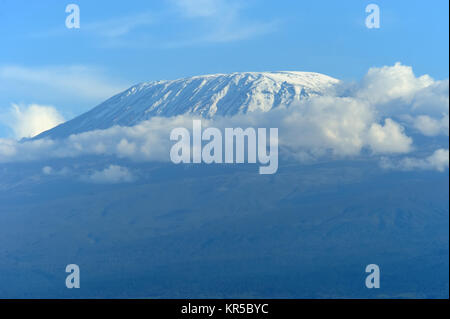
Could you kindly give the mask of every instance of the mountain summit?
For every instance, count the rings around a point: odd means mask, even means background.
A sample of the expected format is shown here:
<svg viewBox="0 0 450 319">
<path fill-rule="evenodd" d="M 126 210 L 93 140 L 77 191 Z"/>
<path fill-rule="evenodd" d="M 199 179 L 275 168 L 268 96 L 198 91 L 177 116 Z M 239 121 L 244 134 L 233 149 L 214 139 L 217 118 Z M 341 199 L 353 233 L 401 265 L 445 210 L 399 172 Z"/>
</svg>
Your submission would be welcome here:
<svg viewBox="0 0 450 319">
<path fill-rule="evenodd" d="M 308 72 L 283 72 L 253 72 L 206 75 L 168 81 L 157 81 L 138 84 L 107 100 L 91 110 L 75 118 L 37 136 L 36 138 L 48 137 L 55 138 L 66 137 L 70 135 L 96 129 L 105 129 L 115 125 L 126 126 L 131 126 L 155 116 L 169 117 L 184 114 L 199 115 L 206 118 L 213 118 L 219 116 L 230 116 L 260 110 L 265 112 L 282 105 L 288 105 L 294 102 L 310 96 L 323 94 L 327 88 L 339 81 L 323 74 Z"/>
</svg>

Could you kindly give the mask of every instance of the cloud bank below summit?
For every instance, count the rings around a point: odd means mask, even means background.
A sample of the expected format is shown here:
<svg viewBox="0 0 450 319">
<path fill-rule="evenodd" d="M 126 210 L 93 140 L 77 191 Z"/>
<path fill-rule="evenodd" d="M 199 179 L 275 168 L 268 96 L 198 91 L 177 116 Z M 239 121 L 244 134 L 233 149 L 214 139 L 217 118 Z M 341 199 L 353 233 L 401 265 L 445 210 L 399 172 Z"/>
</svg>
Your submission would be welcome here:
<svg viewBox="0 0 450 319">
<path fill-rule="evenodd" d="M 279 133 L 280 155 L 303 162 L 324 158 L 334 159 L 353 158 L 364 153 L 381 158 L 382 167 L 394 169 L 432 169 L 442 171 L 448 168 L 448 142 L 441 142 L 431 154 L 409 156 L 414 152 L 421 151 L 421 144 L 415 143 L 415 136 L 426 138 L 449 136 L 448 116 L 449 112 L 449 80 L 437 81 L 426 75 L 417 78 L 410 67 L 398 63 L 393 66 L 371 68 L 361 81 L 354 83 L 339 83 L 329 95 L 313 97 L 287 107 L 282 106 L 268 112 L 255 112 L 228 117 L 218 117 L 214 119 L 202 119 L 203 128 L 214 127 L 222 129 L 226 127 L 278 127 Z M 20 143 L 10 139 L 0 139 L 0 162 L 30 161 L 91 155 L 105 155 L 128 159 L 132 161 L 170 161 L 169 151 L 172 144 L 169 138 L 171 129 L 178 127 L 192 128 L 193 117 L 187 114 L 169 118 L 155 117 L 131 127 L 116 126 L 103 130 L 96 130 L 74 135 L 62 140 L 45 139 L 28 141 Z"/>
</svg>

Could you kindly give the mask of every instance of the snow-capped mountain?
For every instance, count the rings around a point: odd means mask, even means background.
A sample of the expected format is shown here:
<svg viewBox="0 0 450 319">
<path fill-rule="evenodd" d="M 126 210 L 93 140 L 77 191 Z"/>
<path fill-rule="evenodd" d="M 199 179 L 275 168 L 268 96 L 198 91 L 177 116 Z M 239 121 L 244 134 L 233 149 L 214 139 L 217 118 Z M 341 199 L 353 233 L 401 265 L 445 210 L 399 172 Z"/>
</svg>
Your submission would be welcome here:
<svg viewBox="0 0 450 319">
<path fill-rule="evenodd" d="M 257 110 L 268 111 L 281 105 L 288 105 L 296 101 L 315 95 L 320 95 L 339 80 L 322 74 L 309 72 L 285 72 L 252 72 L 198 76 L 170 81 L 158 81 L 138 84 L 102 103 L 90 111 L 37 136 L 37 138 L 47 137 L 58 138 L 95 129 L 105 129 L 115 125 L 131 126 L 155 116 L 169 117 L 184 114 L 194 114 L 209 118 L 220 116 L 230 116 L 250 112 Z"/>
</svg>

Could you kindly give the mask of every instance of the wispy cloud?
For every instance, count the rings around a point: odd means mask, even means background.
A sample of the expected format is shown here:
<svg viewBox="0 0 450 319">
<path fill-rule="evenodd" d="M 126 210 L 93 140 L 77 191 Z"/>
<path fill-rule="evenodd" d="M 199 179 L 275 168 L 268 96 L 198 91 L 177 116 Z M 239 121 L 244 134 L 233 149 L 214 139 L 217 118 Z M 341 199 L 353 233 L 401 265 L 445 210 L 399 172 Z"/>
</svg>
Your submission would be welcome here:
<svg viewBox="0 0 450 319">
<path fill-rule="evenodd" d="M 279 25 L 279 21 L 271 20 L 262 20 L 249 19 L 243 12 L 245 8 L 244 3 L 233 0 L 166 0 L 167 5 L 163 8 L 152 12 L 144 12 L 114 17 L 104 20 L 82 22 L 81 28 L 76 31 L 81 36 L 94 38 L 97 45 L 104 47 L 155 47 L 172 48 L 214 43 L 234 42 L 247 39 L 275 31 Z M 50 37 L 67 35 L 68 30 L 60 27 L 51 30 L 41 31 L 33 31 L 32 36 L 37 37 Z M 162 35 L 161 29 L 165 30 Z"/>
<path fill-rule="evenodd" d="M 90 32 L 95 35 L 103 37 L 107 37 L 111 38 L 120 37 L 124 36 L 137 29 L 145 27 L 151 25 L 155 24 L 157 20 L 155 15 L 150 13 L 138 13 L 140 14 L 131 15 L 102 21 L 87 23 L 83 25 L 83 32 Z"/>
<path fill-rule="evenodd" d="M 103 38 L 117 38 L 127 36 L 130 32 L 145 28 L 158 22 L 160 14 L 147 12 L 139 12 L 139 13 L 122 16 L 111 17 L 107 19 L 83 22 L 77 32 L 82 35 L 86 35 Z M 67 36 L 68 29 L 60 26 L 47 30 L 41 30 L 37 31 L 33 30 L 31 34 L 32 37 L 41 38 L 63 36 Z"/>
<path fill-rule="evenodd" d="M 17 65 L 5 65 L 0 67 L 0 86 L 4 89 L 20 87 L 22 91 L 28 92 L 33 91 L 47 91 L 49 95 L 54 94 L 64 94 L 69 97 L 74 96 L 78 98 L 93 99 L 105 99 L 125 89 L 128 85 L 110 79 L 98 68 L 80 65 L 57 66 L 37 67 L 29 67 Z"/>
<path fill-rule="evenodd" d="M 179 7 L 180 13 L 188 17 L 194 18 L 203 17 L 212 17 L 217 16 L 221 13 L 233 12 L 237 10 L 237 6 L 229 2 L 221 0 L 171 0 L 173 4 Z"/>
<path fill-rule="evenodd" d="M 204 43 L 214 43 L 229 42 L 243 40 L 275 31 L 280 22 L 274 20 L 268 21 L 252 21 L 243 16 L 243 2 L 239 2 L 230 0 L 171 0 L 172 4 L 176 7 L 180 16 L 186 19 L 199 23 L 202 27 L 201 29 L 206 31 L 199 34 L 194 38 L 188 40 L 178 41 L 169 41 L 164 45 L 173 47 L 182 46 L 186 46 Z"/>
</svg>

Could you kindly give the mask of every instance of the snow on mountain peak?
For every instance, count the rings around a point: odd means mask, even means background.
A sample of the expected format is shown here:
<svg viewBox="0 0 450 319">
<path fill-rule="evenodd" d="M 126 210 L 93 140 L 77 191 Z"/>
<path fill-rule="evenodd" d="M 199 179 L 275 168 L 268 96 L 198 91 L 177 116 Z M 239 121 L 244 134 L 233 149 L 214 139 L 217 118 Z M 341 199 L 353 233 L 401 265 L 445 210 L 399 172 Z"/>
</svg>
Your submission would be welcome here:
<svg viewBox="0 0 450 319">
<path fill-rule="evenodd" d="M 114 125 L 131 126 L 155 116 L 169 117 L 184 114 L 198 115 L 207 118 L 213 118 L 219 116 L 230 116 L 260 110 L 265 112 L 282 105 L 287 105 L 310 96 L 321 95 L 331 86 L 339 81 L 323 74 L 309 72 L 281 71 L 279 72 L 247 72 L 227 74 L 216 74 L 197 76 L 174 80 L 166 80 L 140 83 L 112 97 L 91 110 L 53 129 L 43 133 L 37 137 L 64 137 L 75 133 L 79 133 L 96 129 L 105 129 Z"/>
</svg>

